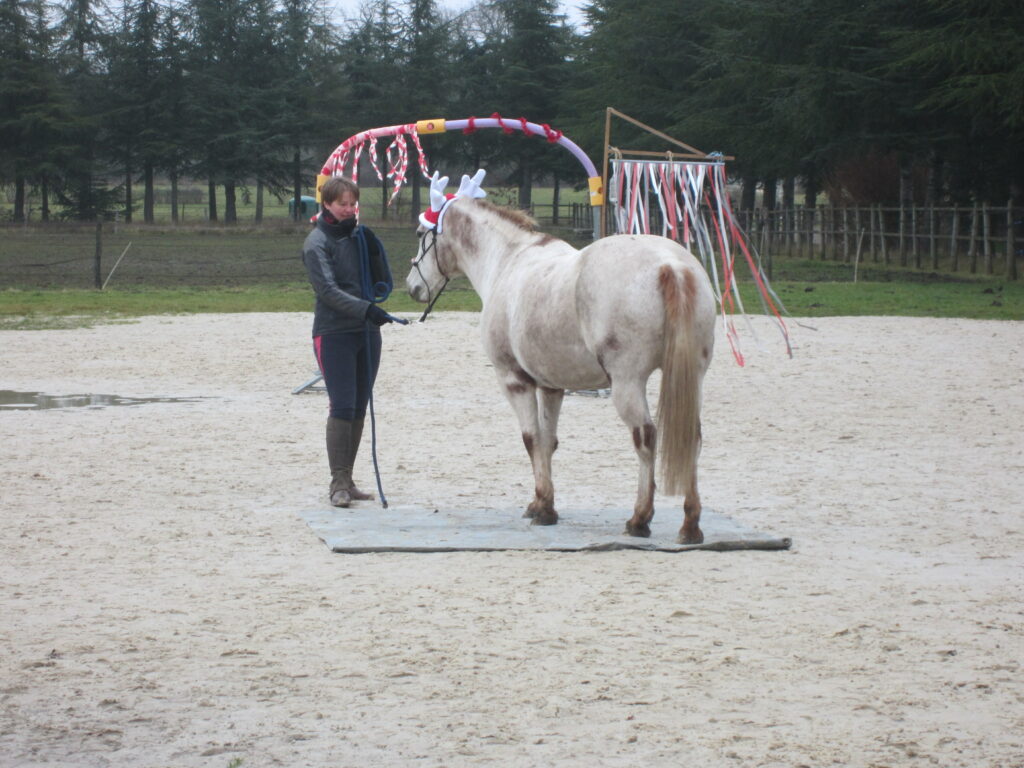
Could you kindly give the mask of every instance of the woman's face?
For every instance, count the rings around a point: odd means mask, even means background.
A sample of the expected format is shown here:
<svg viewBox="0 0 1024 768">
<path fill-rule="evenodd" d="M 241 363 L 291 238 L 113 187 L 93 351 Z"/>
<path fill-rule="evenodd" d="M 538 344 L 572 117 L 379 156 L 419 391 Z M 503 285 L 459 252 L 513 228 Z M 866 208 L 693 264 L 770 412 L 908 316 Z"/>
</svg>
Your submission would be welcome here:
<svg viewBox="0 0 1024 768">
<path fill-rule="evenodd" d="M 356 217 L 358 203 L 354 195 L 349 191 L 344 191 L 340 197 L 329 203 L 325 203 L 325 207 L 338 221 L 342 221 Z"/>
</svg>

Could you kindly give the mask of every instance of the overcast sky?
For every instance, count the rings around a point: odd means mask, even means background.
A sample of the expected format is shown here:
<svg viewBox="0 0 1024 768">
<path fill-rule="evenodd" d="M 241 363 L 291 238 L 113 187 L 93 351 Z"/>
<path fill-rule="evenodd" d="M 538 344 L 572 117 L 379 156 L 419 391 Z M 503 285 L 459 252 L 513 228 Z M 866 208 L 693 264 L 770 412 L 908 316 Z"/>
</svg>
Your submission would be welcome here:
<svg viewBox="0 0 1024 768">
<path fill-rule="evenodd" d="M 583 14 L 578 8 L 585 4 L 587 0 L 559 0 L 559 12 L 567 16 L 569 22 L 577 27 L 583 23 Z M 328 4 L 338 9 L 343 16 L 350 17 L 357 17 L 359 8 L 365 0 L 327 0 Z M 461 10 L 473 4 L 476 0 L 438 0 L 438 6 L 453 10 Z"/>
</svg>

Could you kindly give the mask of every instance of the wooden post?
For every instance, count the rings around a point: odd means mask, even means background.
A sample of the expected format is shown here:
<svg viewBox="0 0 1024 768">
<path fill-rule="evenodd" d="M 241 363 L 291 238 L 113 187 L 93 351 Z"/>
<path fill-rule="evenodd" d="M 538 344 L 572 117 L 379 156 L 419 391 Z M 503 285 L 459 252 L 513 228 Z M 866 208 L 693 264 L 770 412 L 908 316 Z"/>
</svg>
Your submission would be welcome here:
<svg viewBox="0 0 1024 768">
<path fill-rule="evenodd" d="M 878 209 L 879 216 L 880 242 L 881 243 L 882 259 L 883 264 L 888 265 L 890 262 L 886 232 L 884 211 L 880 205 Z"/>
<path fill-rule="evenodd" d="M 102 246 L 102 219 L 98 217 L 96 221 L 95 238 L 94 265 L 94 285 L 97 290 L 102 288 L 101 266 Z"/>
<path fill-rule="evenodd" d="M 750 242 L 756 245 L 759 241 L 758 236 L 758 213 L 756 208 L 746 209 L 747 223 L 747 231 Z"/>
<path fill-rule="evenodd" d="M 820 223 L 820 232 L 819 255 L 820 260 L 824 260 L 826 257 L 826 251 L 827 235 L 826 228 L 827 206 L 823 206 L 821 210 Z"/>
<path fill-rule="evenodd" d="M 989 275 L 993 274 L 993 257 L 990 236 L 990 215 L 987 207 L 987 203 L 982 203 L 982 247 L 984 255 L 985 273 Z"/>
<path fill-rule="evenodd" d="M 862 227 L 859 231 L 859 235 L 857 239 L 856 251 L 853 264 L 853 282 L 857 283 L 859 261 L 861 256 L 863 239 L 864 239 L 865 230 Z"/>
<path fill-rule="evenodd" d="M 854 212 L 854 230 L 858 235 L 856 257 L 859 261 L 861 255 L 863 239 L 864 239 L 864 229 L 861 222 L 861 210 L 859 207 L 855 207 Z"/>
<path fill-rule="evenodd" d="M 810 207 L 804 209 L 804 221 L 805 241 L 801 256 L 808 259 L 813 259 L 813 252 L 815 217 L 815 208 Z M 805 249 L 806 255 L 803 253 Z"/>
<path fill-rule="evenodd" d="M 609 162 L 611 124 L 612 108 L 606 108 L 602 165 L 602 179 L 601 183 L 605 198 L 605 203 L 601 209 L 599 236 L 603 238 L 607 235 L 607 226 L 608 212 L 610 209 L 610 193 L 608 188 L 609 176 L 608 170 Z"/>
<path fill-rule="evenodd" d="M 173 169 L 170 173 L 171 189 L 170 193 L 171 223 L 177 225 L 179 221 L 178 182 L 177 171 Z M 183 202 L 181 208 L 183 212 L 184 207 Z"/>
<path fill-rule="evenodd" d="M 557 174 L 554 179 L 552 206 L 552 215 L 551 222 L 553 226 L 559 226 L 560 220 L 559 209 L 560 187 L 560 181 Z"/>
<path fill-rule="evenodd" d="M 831 256 L 833 260 L 839 260 L 839 230 L 838 223 L 839 219 L 837 209 L 835 205 L 829 205 L 829 221 Z"/>
<path fill-rule="evenodd" d="M 849 231 L 849 222 L 848 209 L 844 206 L 842 210 L 842 233 L 843 255 L 843 262 L 848 265 L 850 261 L 850 244 L 848 235 Z"/>
<path fill-rule="evenodd" d="M 763 255 L 767 253 L 767 227 L 765 221 L 764 208 L 759 208 L 757 217 L 759 233 L 760 235 L 760 243 L 759 252 Z"/>
<path fill-rule="evenodd" d="M 917 208 L 916 204 L 912 204 L 911 209 L 911 230 L 910 235 L 912 256 L 915 268 L 921 268 L 921 263 L 918 239 Z"/>
<path fill-rule="evenodd" d="M 906 240 L 906 210 L 904 204 L 901 202 L 898 214 L 898 250 L 900 266 L 907 266 Z"/>
<path fill-rule="evenodd" d="M 875 207 L 871 205 L 868 209 L 868 214 L 870 230 L 869 239 L 868 241 L 872 256 L 872 261 L 877 263 L 878 259 L 878 252 L 876 248 Z"/>
<path fill-rule="evenodd" d="M 800 248 L 800 254 L 802 258 L 808 259 L 812 257 L 814 253 L 814 209 L 806 206 L 804 208 L 804 241 Z"/>
<path fill-rule="evenodd" d="M 793 208 L 782 208 L 783 235 L 786 246 L 786 252 L 788 256 L 792 257 L 793 244 L 794 240 L 793 235 Z"/>
<path fill-rule="evenodd" d="M 1006 266 L 1005 275 L 1006 279 L 1015 281 L 1018 279 L 1016 265 L 1016 247 L 1014 223 L 1013 201 L 1012 199 L 1007 202 L 1006 233 Z"/>
<path fill-rule="evenodd" d="M 975 274 L 977 270 L 978 257 L 977 246 L 977 239 L 979 231 L 979 206 L 975 204 L 972 210 L 971 228 L 968 249 L 969 270 L 971 274 Z"/>
<path fill-rule="evenodd" d="M 937 270 L 939 265 L 938 262 L 938 255 L 936 239 L 936 211 L 934 205 L 929 208 L 929 252 L 932 270 Z"/>
<path fill-rule="evenodd" d="M 950 268 L 953 273 L 957 272 L 959 267 L 958 259 L 959 255 L 958 249 L 959 243 L 959 234 L 960 216 L 958 206 L 954 205 L 952 211 L 951 235 L 950 242 L 950 254 L 951 264 Z"/>
</svg>

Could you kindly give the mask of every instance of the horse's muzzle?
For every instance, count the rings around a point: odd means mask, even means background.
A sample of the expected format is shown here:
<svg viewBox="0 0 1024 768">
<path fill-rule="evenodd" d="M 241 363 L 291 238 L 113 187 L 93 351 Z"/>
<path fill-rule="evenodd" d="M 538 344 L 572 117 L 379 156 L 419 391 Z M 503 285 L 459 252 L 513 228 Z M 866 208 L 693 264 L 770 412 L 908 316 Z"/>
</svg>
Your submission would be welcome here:
<svg viewBox="0 0 1024 768">
<path fill-rule="evenodd" d="M 414 284 L 410 281 L 407 281 L 407 289 L 409 294 L 415 301 L 423 303 L 427 301 L 426 292 L 422 284 Z"/>
</svg>

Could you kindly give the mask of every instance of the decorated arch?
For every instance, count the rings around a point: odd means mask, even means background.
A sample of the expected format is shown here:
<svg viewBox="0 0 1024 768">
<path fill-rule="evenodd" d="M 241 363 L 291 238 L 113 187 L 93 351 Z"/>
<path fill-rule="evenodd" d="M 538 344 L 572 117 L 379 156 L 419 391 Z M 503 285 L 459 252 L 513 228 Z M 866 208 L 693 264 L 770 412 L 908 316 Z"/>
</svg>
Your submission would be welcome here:
<svg viewBox="0 0 1024 768">
<path fill-rule="evenodd" d="M 583 150 L 559 130 L 522 118 L 510 119 L 495 113 L 486 118 L 471 117 L 453 120 L 435 118 L 364 130 L 347 138 L 326 159 L 317 177 L 316 198 L 320 201 L 320 188 L 327 178 L 349 174 L 356 181 L 364 151 L 379 181 L 387 178 L 393 189 L 389 202 L 393 202 L 406 184 L 409 170 L 409 142 L 416 147 L 419 173 L 430 180 L 429 162 L 420 137 L 458 131 L 468 135 L 480 129 L 499 129 L 508 135 L 518 132 L 539 137 L 568 150 L 579 162 L 587 178 L 595 239 L 610 233 L 635 234 L 657 234 L 677 240 L 700 257 L 712 280 L 721 312 L 722 328 L 738 364 L 745 364 L 732 318 L 737 312 L 747 318 L 735 273 L 737 254 L 748 267 L 765 314 L 774 319 L 791 356 L 792 352 L 782 303 L 772 289 L 758 257 L 734 215 L 729 195 L 725 164 L 730 158 L 716 152 L 704 153 L 609 107 L 606 112 L 603 166 L 601 173 Z M 611 117 L 624 119 L 673 146 L 672 150 L 661 152 L 622 149 L 611 145 Z M 377 142 L 391 138 L 384 151 L 383 164 Z M 750 333 L 757 337 L 748 321 Z"/>
</svg>

